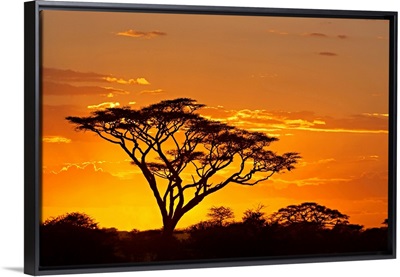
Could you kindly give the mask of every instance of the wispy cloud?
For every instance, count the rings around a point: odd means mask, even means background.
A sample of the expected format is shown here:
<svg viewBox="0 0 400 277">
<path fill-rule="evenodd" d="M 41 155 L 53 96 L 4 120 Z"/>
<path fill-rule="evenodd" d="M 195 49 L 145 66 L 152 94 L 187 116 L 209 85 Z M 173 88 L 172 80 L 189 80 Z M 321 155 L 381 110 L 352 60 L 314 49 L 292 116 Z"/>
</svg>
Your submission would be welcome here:
<svg viewBox="0 0 400 277">
<path fill-rule="evenodd" d="M 120 103 L 118 102 L 103 102 L 105 103 L 101 103 L 96 105 L 90 105 L 86 107 L 89 109 L 101 109 L 112 108 L 120 106 Z"/>
<path fill-rule="evenodd" d="M 116 33 L 116 35 L 120 36 L 124 36 L 128 37 L 137 38 L 151 39 L 156 37 L 168 35 L 164 32 L 158 31 L 149 31 L 147 32 L 143 31 L 139 31 L 131 29 L 126 31 Z"/>
<path fill-rule="evenodd" d="M 331 163 L 336 162 L 336 159 L 332 158 L 326 158 L 324 159 L 317 160 L 311 161 L 300 161 L 298 165 L 298 166 L 302 166 L 317 165 L 327 164 Z"/>
<path fill-rule="evenodd" d="M 146 85 L 150 84 L 148 80 L 144 77 L 132 78 L 127 78 L 117 77 L 110 74 L 104 74 L 89 72 L 82 72 L 66 69 L 46 68 L 42 68 L 42 76 L 44 81 L 47 82 L 62 84 L 77 85 L 74 83 L 115 83 L 127 85 Z"/>
<path fill-rule="evenodd" d="M 368 155 L 366 156 L 359 156 L 356 161 L 357 162 L 374 162 L 379 161 L 379 158 L 381 158 L 377 155 Z"/>
<path fill-rule="evenodd" d="M 44 80 L 49 80 L 55 82 L 67 82 L 65 83 L 74 82 L 97 82 L 102 80 L 102 79 L 105 75 L 92 72 L 80 72 L 72 70 L 67 69 L 47 68 L 43 68 L 41 73 Z"/>
<path fill-rule="evenodd" d="M 372 117 L 388 117 L 389 115 L 390 114 L 382 113 L 364 113 L 361 115 Z"/>
<path fill-rule="evenodd" d="M 380 113 L 371 113 L 355 115 L 344 118 L 336 118 L 325 116 L 319 116 L 312 112 L 302 111 L 304 112 L 293 112 L 254 110 L 245 109 L 241 110 L 228 110 L 221 107 L 210 107 L 202 110 L 201 114 L 208 119 L 218 120 L 242 128 L 267 133 L 271 133 L 284 131 L 305 131 L 316 132 L 339 133 L 377 134 L 388 134 L 388 117 Z"/>
<path fill-rule="evenodd" d="M 311 196 L 315 199 L 332 199 L 332 197 L 339 199 L 349 199 L 353 201 L 361 199 L 383 197 L 387 200 L 387 190 L 381 188 L 387 186 L 387 172 L 377 172 L 373 174 L 362 174 L 355 176 L 343 178 L 320 178 L 316 177 L 292 180 L 291 181 L 277 178 L 277 177 L 270 180 L 273 186 L 265 186 L 265 193 L 269 193 L 276 197 L 281 196 L 295 199 L 304 198 L 308 198 Z"/>
<path fill-rule="evenodd" d="M 304 36 L 317 37 L 323 38 L 327 38 L 328 36 L 327 34 L 314 32 L 315 33 L 308 33 L 304 34 Z"/>
<path fill-rule="evenodd" d="M 333 129 L 313 128 L 309 128 L 299 127 L 294 129 L 299 130 L 300 130 L 316 132 L 338 133 L 346 133 L 365 134 L 386 134 L 389 132 L 386 130 L 378 130 L 358 129 L 347 129 L 337 128 Z"/>
<path fill-rule="evenodd" d="M 68 138 L 60 136 L 44 136 L 42 139 L 43 142 L 48 143 L 71 143 L 72 140 Z"/>
<path fill-rule="evenodd" d="M 49 95 L 59 96 L 66 95 L 99 95 L 111 97 L 117 94 L 124 95 L 129 94 L 129 92 L 121 89 L 117 89 L 112 87 L 92 86 L 77 86 L 69 84 L 64 83 L 60 83 L 48 81 L 44 81 L 42 86 L 44 94 Z"/>
<path fill-rule="evenodd" d="M 322 56 L 326 56 L 333 57 L 338 56 L 338 54 L 334 52 L 319 52 L 318 54 Z"/>
<path fill-rule="evenodd" d="M 139 93 L 141 94 L 157 94 L 164 93 L 165 91 L 161 89 L 157 89 L 153 90 L 144 90 Z"/>
<path fill-rule="evenodd" d="M 99 172 L 97 171 L 103 172 L 104 170 L 96 165 L 96 162 L 85 162 L 83 163 L 66 163 L 61 169 L 57 170 L 53 170 L 49 173 L 55 174 L 59 174 L 66 171 L 75 169 L 82 170 L 86 169 L 87 168 L 92 170 L 95 172 Z"/>
<path fill-rule="evenodd" d="M 126 85 L 134 85 L 138 84 L 139 85 L 149 85 L 150 83 L 146 79 L 142 77 L 134 79 L 127 79 L 119 78 L 108 76 L 102 78 L 108 82 L 121 84 Z"/>
<path fill-rule="evenodd" d="M 320 38 L 339 39 L 345 39 L 349 38 L 347 35 L 343 34 L 330 34 L 318 32 L 297 33 L 292 33 L 285 31 L 273 29 L 269 29 L 268 32 L 269 34 L 276 35 L 281 35 L 288 36 L 286 35 L 301 37 Z"/>
<path fill-rule="evenodd" d="M 282 179 L 278 179 L 276 178 L 271 181 L 281 183 L 287 184 L 291 184 L 295 183 L 298 187 L 307 186 L 317 186 L 326 184 L 330 183 L 347 182 L 351 181 L 353 179 L 349 178 L 328 178 L 310 177 L 312 178 L 300 179 L 299 179 L 295 181 L 290 181 Z"/>
</svg>

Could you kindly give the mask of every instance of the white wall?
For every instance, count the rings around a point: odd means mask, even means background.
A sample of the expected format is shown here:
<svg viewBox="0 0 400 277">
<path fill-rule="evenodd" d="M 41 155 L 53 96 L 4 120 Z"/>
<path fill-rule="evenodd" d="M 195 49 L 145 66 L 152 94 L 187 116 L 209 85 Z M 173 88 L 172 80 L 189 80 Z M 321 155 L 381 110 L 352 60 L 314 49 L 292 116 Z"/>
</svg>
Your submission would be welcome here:
<svg viewBox="0 0 400 277">
<path fill-rule="evenodd" d="M 0 164 L 0 226 L 0 276 L 16 276 L 21 274 L 23 263 L 23 19 L 23 0 L 2 0 L 1 4 L 0 61 L 0 106 Z M 400 272 L 400 262 L 395 260 L 348 262 L 293 265 L 259 266 L 253 267 L 185 270 L 167 271 L 136 272 L 135 276 L 141 277 L 164 276 L 212 276 L 216 275 L 255 276 L 305 276 L 310 277 L 319 276 L 394 276 Z M 218 0 L 139 0 L 140 3 L 210 5 L 303 8 L 374 10 L 384 10 L 399 11 L 400 1 L 396 0 L 352 0 L 300 0 L 272 0 L 268 1 L 254 0 L 232 0 L 228 1 Z M 133 273 L 110 273 L 108 274 L 93 274 L 89 276 L 131 276 Z M 125 0 L 117 1 L 107 0 L 107 2 L 134 2 Z"/>
</svg>

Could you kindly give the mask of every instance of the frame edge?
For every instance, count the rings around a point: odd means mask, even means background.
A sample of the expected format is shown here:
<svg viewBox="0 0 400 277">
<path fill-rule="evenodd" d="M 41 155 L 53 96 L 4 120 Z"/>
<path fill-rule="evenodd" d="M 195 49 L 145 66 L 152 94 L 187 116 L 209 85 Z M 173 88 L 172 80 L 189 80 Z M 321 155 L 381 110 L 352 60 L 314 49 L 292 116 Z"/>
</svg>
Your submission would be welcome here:
<svg viewBox="0 0 400 277">
<path fill-rule="evenodd" d="M 53 270 L 40 270 L 39 265 L 39 224 L 40 210 L 38 201 L 40 200 L 39 189 L 40 170 L 39 166 L 40 134 L 39 122 L 40 118 L 39 71 L 40 54 L 39 11 L 43 9 L 50 9 L 107 10 L 119 4 L 112 3 L 29 1 L 24 3 L 24 130 L 24 263 L 24 273 L 31 275 L 66 274 L 139 271 L 144 270 L 156 270 L 206 268 L 233 266 L 242 266 L 287 264 L 294 263 L 329 262 L 324 259 L 299 259 L 278 261 L 274 260 L 264 261 L 241 262 L 234 264 L 236 262 L 196 263 L 174 265 L 135 267 L 122 267 L 117 265 L 110 268 L 99 267 Z M 388 12 L 382 11 L 375 12 L 365 11 L 327 10 L 314 10 L 267 8 L 263 8 L 263 16 L 273 11 L 281 14 L 276 16 L 285 16 L 288 12 L 301 14 L 305 12 L 309 16 L 320 15 L 330 17 L 332 13 L 339 12 L 339 17 L 360 16 L 374 17 L 372 13 L 379 17 L 389 17 L 391 21 L 391 31 L 393 41 L 390 46 L 390 72 L 389 87 L 392 93 L 389 105 L 390 113 L 392 117 L 389 123 L 392 132 L 390 136 L 389 151 L 392 172 L 389 178 L 391 184 L 389 198 L 389 222 L 390 246 L 391 254 L 385 255 L 377 259 L 389 259 L 396 258 L 396 190 L 397 128 L 397 67 L 398 25 L 398 13 L 392 11 Z M 183 12 L 189 9 L 196 13 L 220 13 L 223 11 L 235 14 L 240 10 L 245 9 L 244 15 L 248 13 L 255 15 L 253 8 L 237 7 L 183 6 L 148 4 L 121 4 L 116 10 L 127 8 L 144 12 L 148 11 L 154 11 L 154 8 L 164 12 Z M 368 260 L 372 257 L 333 258 L 329 256 L 330 261 L 353 261 Z"/>
<path fill-rule="evenodd" d="M 24 274 L 37 275 L 38 271 L 38 256 L 39 252 L 38 248 L 38 224 L 37 222 L 39 213 L 37 199 L 38 201 L 38 174 L 39 174 L 37 161 L 38 155 L 37 146 L 38 138 L 37 133 L 38 115 L 37 104 L 36 106 L 38 87 L 38 45 L 39 41 L 38 32 L 38 5 L 36 1 L 24 2 Z"/>
<path fill-rule="evenodd" d="M 396 210 L 397 206 L 397 134 L 398 112 L 397 102 L 398 100 L 397 80 L 398 64 L 398 13 L 395 11 L 390 19 L 390 40 L 391 38 L 389 53 L 390 60 L 389 63 L 389 72 L 391 73 L 389 76 L 389 114 L 392 118 L 389 118 L 389 131 L 391 131 L 389 138 L 389 180 L 389 208 L 388 215 L 389 231 L 388 246 L 391 251 L 393 258 L 396 258 L 396 254 L 397 250 L 396 246 L 397 238 L 396 240 L 397 226 L 397 214 Z"/>
</svg>

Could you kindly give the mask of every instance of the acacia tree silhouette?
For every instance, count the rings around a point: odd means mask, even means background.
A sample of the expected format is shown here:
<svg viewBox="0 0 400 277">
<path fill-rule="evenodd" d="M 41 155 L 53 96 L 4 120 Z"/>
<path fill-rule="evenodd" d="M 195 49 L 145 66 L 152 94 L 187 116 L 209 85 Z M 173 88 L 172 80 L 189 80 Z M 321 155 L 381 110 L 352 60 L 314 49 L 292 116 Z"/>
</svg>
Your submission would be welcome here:
<svg viewBox="0 0 400 277">
<path fill-rule="evenodd" d="M 153 193 L 162 216 L 163 224 L 163 235 L 172 237 L 172 232 L 183 215 L 200 203 L 205 197 L 220 190 L 231 183 L 252 186 L 269 179 L 274 173 L 292 169 L 300 157 L 298 153 L 291 152 L 280 155 L 266 149 L 270 144 L 278 139 L 259 132 L 252 132 L 230 126 L 224 123 L 207 119 L 195 111 L 206 106 L 188 98 L 180 98 L 172 100 L 167 100 L 136 110 L 129 107 L 115 108 L 94 111 L 89 117 L 76 117 L 70 116 L 65 118 L 71 123 L 76 125 L 76 131 L 90 131 L 98 134 L 101 138 L 122 148 L 131 159 L 133 164 L 139 167 Z M 216 173 L 229 166 L 231 173 L 225 177 Z M 190 178 L 185 180 L 182 176 L 184 172 L 189 173 Z"/>
<path fill-rule="evenodd" d="M 290 205 L 284 208 L 279 209 L 278 212 L 271 214 L 270 219 L 271 223 L 277 223 L 286 226 L 293 224 L 304 223 L 308 223 L 315 224 L 320 227 L 325 228 L 330 228 L 334 227 L 338 225 L 347 225 L 349 222 L 349 216 L 343 214 L 337 210 L 331 209 L 313 202 L 305 202 L 298 205 Z"/>
<path fill-rule="evenodd" d="M 235 218 L 234 217 L 234 213 L 232 209 L 228 207 L 220 206 L 218 207 L 214 206 L 210 208 L 208 214 L 207 212 L 207 216 L 211 218 L 211 222 L 220 227 L 224 226 L 225 223 L 226 225 L 227 220 Z"/>
</svg>

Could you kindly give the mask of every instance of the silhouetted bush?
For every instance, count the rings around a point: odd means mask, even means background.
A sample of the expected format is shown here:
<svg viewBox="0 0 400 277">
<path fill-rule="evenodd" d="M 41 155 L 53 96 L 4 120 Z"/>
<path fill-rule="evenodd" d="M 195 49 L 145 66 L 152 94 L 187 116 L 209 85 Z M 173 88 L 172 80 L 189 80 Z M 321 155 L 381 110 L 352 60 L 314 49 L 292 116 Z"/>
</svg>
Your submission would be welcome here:
<svg viewBox="0 0 400 277">
<path fill-rule="evenodd" d="M 134 229 L 130 232 L 118 230 L 114 228 L 100 229 L 95 221 L 84 214 L 69 214 L 46 221 L 40 228 L 41 247 L 40 252 L 40 262 L 42 266 L 56 266 L 121 263 L 126 262 L 135 263 L 159 261 L 170 261 L 253 257 L 292 256 L 331 254 L 342 254 L 383 252 L 388 250 L 388 239 L 387 227 L 365 229 L 361 225 L 346 223 L 338 223 L 332 228 L 328 228 L 318 222 L 310 221 L 303 221 L 281 224 L 277 222 L 267 223 L 264 219 L 264 214 L 253 210 L 247 210 L 243 218 L 243 222 L 238 222 L 221 224 L 215 221 L 202 221 L 184 230 L 175 231 L 172 237 L 165 237 L 161 229 L 155 230 L 139 231 Z"/>
<path fill-rule="evenodd" d="M 124 261 L 116 255 L 116 247 L 118 239 L 118 235 L 117 231 L 112 231 L 99 229 L 97 223 L 85 214 L 76 213 L 72 213 L 49 220 L 44 222 L 40 228 L 40 265 L 45 266 L 70 265 L 93 264 L 112 263 Z"/>
</svg>

